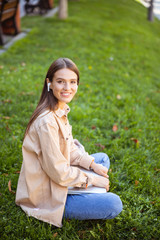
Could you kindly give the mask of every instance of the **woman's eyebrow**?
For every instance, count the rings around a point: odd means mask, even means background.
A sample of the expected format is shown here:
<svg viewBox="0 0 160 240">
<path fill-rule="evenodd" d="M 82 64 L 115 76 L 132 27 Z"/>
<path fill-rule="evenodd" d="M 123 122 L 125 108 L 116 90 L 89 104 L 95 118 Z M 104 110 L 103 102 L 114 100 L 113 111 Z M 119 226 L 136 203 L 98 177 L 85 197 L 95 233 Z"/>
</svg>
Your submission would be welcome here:
<svg viewBox="0 0 160 240">
<path fill-rule="evenodd" d="M 67 80 L 67 79 L 61 78 L 56 78 L 56 80 Z M 76 79 L 72 78 L 74 79 L 69 79 L 70 80 L 78 80 Z"/>
</svg>

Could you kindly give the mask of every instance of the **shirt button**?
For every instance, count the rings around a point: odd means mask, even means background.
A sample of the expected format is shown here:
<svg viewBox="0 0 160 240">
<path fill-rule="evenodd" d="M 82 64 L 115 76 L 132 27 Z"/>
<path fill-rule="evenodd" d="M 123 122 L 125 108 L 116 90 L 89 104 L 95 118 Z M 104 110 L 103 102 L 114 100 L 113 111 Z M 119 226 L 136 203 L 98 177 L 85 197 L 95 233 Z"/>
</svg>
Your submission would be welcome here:
<svg viewBox="0 0 160 240">
<path fill-rule="evenodd" d="M 65 139 L 68 140 L 68 138 Z"/>
</svg>

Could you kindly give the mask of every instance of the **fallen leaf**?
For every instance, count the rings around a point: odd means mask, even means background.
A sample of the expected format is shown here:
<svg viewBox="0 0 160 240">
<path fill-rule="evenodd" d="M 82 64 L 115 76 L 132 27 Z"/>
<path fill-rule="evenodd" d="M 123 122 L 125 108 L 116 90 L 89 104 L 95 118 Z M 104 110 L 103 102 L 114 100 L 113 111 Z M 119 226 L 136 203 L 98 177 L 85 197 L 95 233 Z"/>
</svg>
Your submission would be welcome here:
<svg viewBox="0 0 160 240">
<path fill-rule="evenodd" d="M 7 123 L 5 127 L 8 132 L 11 132 L 10 127 L 9 129 L 8 125 Z"/>
<path fill-rule="evenodd" d="M 138 180 L 135 180 L 135 184 L 136 186 L 140 183 L 139 182 Z"/>
<path fill-rule="evenodd" d="M 57 232 L 53 234 L 53 237 L 55 237 L 59 234 Z"/>
<path fill-rule="evenodd" d="M 1 118 L 8 120 L 11 118 L 8 116 L 4 116 Z"/>
<path fill-rule="evenodd" d="M 8 185 L 9 191 L 11 192 L 12 191 L 11 188 L 11 180 L 9 180 Z"/>
<path fill-rule="evenodd" d="M 2 65 L 0 65 L 0 69 L 3 69 L 5 67 Z"/>
<path fill-rule="evenodd" d="M 86 234 L 86 230 L 79 230 L 78 233 L 79 237 L 84 239 L 84 235 Z"/>
<path fill-rule="evenodd" d="M 95 127 L 93 124 L 92 129 L 96 129 L 96 125 Z"/>
<path fill-rule="evenodd" d="M 6 99 L 1 102 L 5 103 L 11 103 L 13 101 L 10 99 Z"/>
<path fill-rule="evenodd" d="M 137 148 L 138 146 L 139 148 L 139 144 L 140 144 L 138 139 L 134 138 L 131 138 L 131 140 L 135 142 Z"/>
<path fill-rule="evenodd" d="M 136 227 L 135 227 L 131 229 L 133 230 L 131 231 L 137 231 Z"/>
<path fill-rule="evenodd" d="M 99 231 L 103 233 L 104 232 L 103 229 L 99 228 Z"/>
<path fill-rule="evenodd" d="M 113 125 L 112 130 L 114 132 L 116 132 L 118 130 L 118 126 L 117 125 Z"/>
<path fill-rule="evenodd" d="M 14 136 L 11 137 L 13 138 L 11 139 L 16 140 L 16 137 Z"/>
<path fill-rule="evenodd" d="M 8 173 L 3 173 L 2 175 L 4 176 L 8 176 Z"/>
<path fill-rule="evenodd" d="M 97 146 L 101 148 L 102 150 L 106 147 L 105 146 L 99 143 L 95 144 L 95 146 Z"/>
<path fill-rule="evenodd" d="M 158 172 L 160 171 L 160 169 L 154 168 L 155 171 Z"/>
<path fill-rule="evenodd" d="M 19 174 L 20 174 L 20 171 L 17 171 L 14 173 Z"/>
<path fill-rule="evenodd" d="M 22 95 L 26 96 L 31 95 L 35 95 L 35 93 L 33 92 L 22 92 L 18 95 Z"/>
<path fill-rule="evenodd" d="M 9 180 L 8 184 L 8 188 L 11 193 L 16 194 L 14 193 L 16 192 L 12 191 L 11 186 L 11 180 Z"/>
<path fill-rule="evenodd" d="M 157 201 L 151 201 L 150 203 L 154 205 L 156 202 Z"/>
<path fill-rule="evenodd" d="M 12 66 L 13 67 L 10 67 L 11 72 L 12 71 L 16 71 L 18 69 L 16 68 Z"/>
<path fill-rule="evenodd" d="M 25 67 L 23 66 L 26 66 L 26 64 L 27 63 L 23 62 L 22 61 L 21 66 Z"/>
<path fill-rule="evenodd" d="M 140 142 L 137 140 L 139 139 L 134 138 L 132 138 L 130 139 L 136 143 Z"/>
<path fill-rule="evenodd" d="M 88 66 L 88 69 L 91 70 L 92 70 L 92 66 Z"/>
<path fill-rule="evenodd" d="M 136 143 L 138 142 L 138 139 L 134 138 L 132 138 L 130 139 Z"/>
<path fill-rule="evenodd" d="M 119 100 L 121 99 L 121 96 L 119 94 L 115 97 Z"/>
<path fill-rule="evenodd" d="M 125 130 L 128 130 L 128 127 L 124 127 Z"/>
</svg>

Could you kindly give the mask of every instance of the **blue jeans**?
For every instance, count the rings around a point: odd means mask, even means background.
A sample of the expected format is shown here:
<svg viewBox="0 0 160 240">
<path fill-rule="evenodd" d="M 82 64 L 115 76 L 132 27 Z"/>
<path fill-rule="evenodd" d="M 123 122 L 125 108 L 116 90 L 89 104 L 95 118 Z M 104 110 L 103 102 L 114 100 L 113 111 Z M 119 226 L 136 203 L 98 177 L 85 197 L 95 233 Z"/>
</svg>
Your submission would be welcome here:
<svg viewBox="0 0 160 240">
<path fill-rule="evenodd" d="M 67 196 L 67 198 L 65 208 L 65 212 L 64 214 L 65 218 L 72 219 L 86 220 L 93 219 L 111 219 L 117 216 L 122 210 L 122 203 L 118 195 L 115 194 L 110 192 L 105 192 L 107 193 L 93 194 L 83 194 L 75 195 L 71 194 Z M 91 155 L 95 158 L 95 162 L 101 164 L 109 169 L 110 163 L 109 157 L 104 153 L 96 153 Z"/>
</svg>

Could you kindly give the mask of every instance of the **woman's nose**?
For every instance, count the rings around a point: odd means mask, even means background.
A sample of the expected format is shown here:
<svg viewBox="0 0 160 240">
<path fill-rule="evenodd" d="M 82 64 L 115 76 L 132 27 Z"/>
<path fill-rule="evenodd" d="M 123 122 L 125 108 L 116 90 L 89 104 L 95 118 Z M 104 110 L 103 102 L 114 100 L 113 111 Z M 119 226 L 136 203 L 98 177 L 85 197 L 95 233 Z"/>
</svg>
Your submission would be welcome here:
<svg viewBox="0 0 160 240">
<path fill-rule="evenodd" d="M 70 88 L 70 84 L 69 83 L 65 83 L 64 88 L 65 90 L 69 90 Z"/>
</svg>

